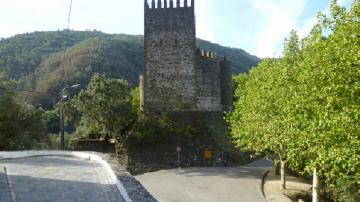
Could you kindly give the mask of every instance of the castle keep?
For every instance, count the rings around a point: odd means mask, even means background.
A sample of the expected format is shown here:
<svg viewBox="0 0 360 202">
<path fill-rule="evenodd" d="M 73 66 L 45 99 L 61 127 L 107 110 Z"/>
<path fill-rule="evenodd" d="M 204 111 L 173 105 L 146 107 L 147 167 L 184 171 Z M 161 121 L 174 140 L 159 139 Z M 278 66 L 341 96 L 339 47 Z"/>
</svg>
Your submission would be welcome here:
<svg viewBox="0 0 360 202">
<path fill-rule="evenodd" d="M 218 112 L 231 110 L 232 102 L 231 71 L 230 63 L 226 58 L 222 58 L 213 52 L 197 49 L 196 44 L 195 9 L 194 0 L 190 1 L 186 0 L 182 3 L 178 0 L 174 4 L 174 0 L 157 0 L 159 1 L 151 0 L 151 5 L 145 0 L 145 17 L 144 21 L 145 25 L 144 41 L 145 53 L 145 68 L 144 75 L 140 77 L 140 93 L 141 107 L 144 111 L 155 112 L 182 112 L 191 111 Z"/>
</svg>

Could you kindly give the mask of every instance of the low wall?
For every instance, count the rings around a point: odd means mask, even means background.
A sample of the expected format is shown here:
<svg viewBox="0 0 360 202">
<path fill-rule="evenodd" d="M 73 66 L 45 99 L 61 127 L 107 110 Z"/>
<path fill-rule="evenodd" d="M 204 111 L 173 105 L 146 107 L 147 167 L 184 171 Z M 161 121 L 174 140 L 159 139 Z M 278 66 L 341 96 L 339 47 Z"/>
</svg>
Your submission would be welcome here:
<svg viewBox="0 0 360 202">
<path fill-rule="evenodd" d="M 92 151 L 106 153 L 114 153 L 115 151 L 115 143 L 109 143 L 109 142 L 105 140 L 89 139 L 77 139 L 79 140 L 74 140 L 73 145 L 74 143 L 74 150 L 79 151 Z"/>
</svg>

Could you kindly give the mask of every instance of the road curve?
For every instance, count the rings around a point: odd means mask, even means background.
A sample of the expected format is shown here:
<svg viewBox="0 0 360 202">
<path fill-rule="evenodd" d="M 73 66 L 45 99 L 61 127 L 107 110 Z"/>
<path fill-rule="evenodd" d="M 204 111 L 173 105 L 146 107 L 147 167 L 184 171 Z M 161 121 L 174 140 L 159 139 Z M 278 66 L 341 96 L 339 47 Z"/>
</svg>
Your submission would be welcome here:
<svg viewBox="0 0 360 202">
<path fill-rule="evenodd" d="M 265 170 L 272 166 L 271 162 L 265 159 L 262 159 L 246 166 L 238 167 L 222 167 L 200 168 L 193 168 L 166 170 L 136 176 L 136 178 L 155 198 L 161 202 L 217 202 L 221 201 L 232 202 L 262 202 L 266 201 L 263 197 L 260 189 L 261 177 Z"/>
</svg>

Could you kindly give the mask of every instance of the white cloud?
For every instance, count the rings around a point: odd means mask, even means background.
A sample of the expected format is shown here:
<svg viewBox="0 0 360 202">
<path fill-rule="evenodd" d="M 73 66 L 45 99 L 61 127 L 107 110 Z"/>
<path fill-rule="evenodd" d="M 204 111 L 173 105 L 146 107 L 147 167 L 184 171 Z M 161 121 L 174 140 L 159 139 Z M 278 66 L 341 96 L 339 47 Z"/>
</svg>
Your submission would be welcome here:
<svg viewBox="0 0 360 202">
<path fill-rule="evenodd" d="M 282 47 L 283 41 L 289 34 L 292 29 L 296 29 L 297 25 L 297 21 L 301 14 L 303 13 L 306 2 L 306 0 L 295 0 L 291 1 L 287 0 L 251 0 L 252 5 L 259 15 L 257 16 L 266 22 L 263 30 L 260 34 L 259 38 L 257 42 L 256 52 L 255 54 L 261 57 L 273 57 L 279 55 L 279 47 Z"/>
<path fill-rule="evenodd" d="M 317 16 L 315 16 L 311 18 L 305 21 L 305 22 L 302 26 L 297 29 L 300 37 L 303 38 L 309 35 L 312 29 L 317 22 L 318 24 L 318 21 Z M 352 0 L 338 0 L 338 4 L 341 6 L 349 6 L 352 2 Z M 326 15 L 330 15 L 330 11 L 331 1 L 330 1 L 326 8 L 322 11 L 320 12 Z"/>
<path fill-rule="evenodd" d="M 196 20 L 196 27 L 197 37 L 200 38 L 214 42 L 217 41 L 212 33 L 212 32 L 210 24 L 211 20 L 210 17 L 212 16 L 209 14 L 211 11 L 211 1 L 207 0 L 196 0 L 195 2 L 195 6 L 196 12 L 195 10 Z"/>
<path fill-rule="evenodd" d="M 342 6 L 346 6 L 352 3 L 354 1 L 352 0 L 338 0 L 338 4 Z"/>
<path fill-rule="evenodd" d="M 69 1 L 61 0 L 19 0 L 0 0 L 1 9 L 0 16 L 0 37 L 9 37 L 19 33 L 30 32 L 37 30 L 46 30 L 46 27 L 50 25 L 51 28 L 55 28 L 63 27 L 63 24 L 57 24 L 57 27 L 55 27 L 55 23 L 58 23 L 57 19 L 64 19 L 67 15 Z"/>
<path fill-rule="evenodd" d="M 304 37 L 308 36 L 314 26 L 318 21 L 316 16 L 313 17 L 305 21 L 304 23 L 297 31 L 300 38 L 304 38 Z"/>
</svg>

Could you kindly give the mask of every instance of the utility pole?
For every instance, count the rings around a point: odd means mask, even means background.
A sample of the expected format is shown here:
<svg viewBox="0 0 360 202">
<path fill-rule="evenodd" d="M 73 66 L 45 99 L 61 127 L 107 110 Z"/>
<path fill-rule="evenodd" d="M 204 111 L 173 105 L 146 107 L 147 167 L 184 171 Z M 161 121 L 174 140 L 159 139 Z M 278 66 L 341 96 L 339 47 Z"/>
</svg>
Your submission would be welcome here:
<svg viewBox="0 0 360 202">
<path fill-rule="evenodd" d="M 65 96 L 64 95 L 64 91 L 69 88 L 76 88 L 80 87 L 80 84 L 74 84 L 74 85 L 66 87 L 62 89 L 61 88 L 60 97 L 60 131 L 61 129 L 60 136 L 60 150 L 65 150 L 65 146 L 64 127 L 64 100 Z"/>
<path fill-rule="evenodd" d="M 75 88 L 80 86 L 80 84 L 75 84 L 75 85 L 68 87 L 62 88 L 60 94 L 60 131 L 61 129 L 60 136 L 60 150 L 65 150 L 65 146 L 64 127 L 64 91 L 68 88 Z M 72 0 L 70 0 L 70 4 L 69 9 L 67 23 L 67 28 L 65 33 L 68 32 L 69 32 L 70 26 L 71 15 L 72 7 Z M 65 77 L 65 71 L 63 66 L 62 68 L 62 78 L 64 81 Z M 65 47 L 64 56 L 64 62 L 66 58 L 66 49 Z M 63 83 L 62 86 L 64 85 Z"/>
<path fill-rule="evenodd" d="M 60 137 L 60 150 L 65 150 L 64 135 L 64 105 L 63 101 L 64 103 L 64 99 L 63 92 L 64 94 L 64 89 L 67 89 L 65 88 L 61 90 L 60 95 L 60 128 L 61 132 Z"/>
</svg>

